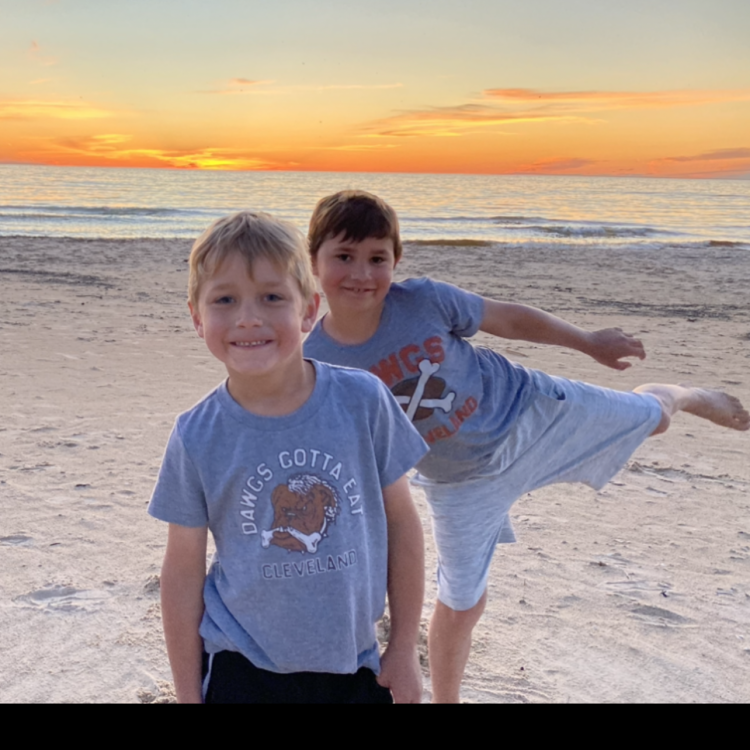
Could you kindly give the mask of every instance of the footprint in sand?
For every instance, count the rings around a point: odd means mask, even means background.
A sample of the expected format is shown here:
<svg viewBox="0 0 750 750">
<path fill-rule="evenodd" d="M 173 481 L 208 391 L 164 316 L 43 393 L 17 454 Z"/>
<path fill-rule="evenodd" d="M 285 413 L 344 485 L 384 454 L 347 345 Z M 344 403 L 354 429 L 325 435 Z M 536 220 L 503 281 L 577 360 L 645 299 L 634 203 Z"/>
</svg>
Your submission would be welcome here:
<svg viewBox="0 0 750 750">
<path fill-rule="evenodd" d="M 53 584 L 18 597 L 14 601 L 19 603 L 50 611 L 77 612 L 93 611 L 101 606 L 104 600 L 110 595 L 102 591 L 95 591 L 79 590 L 72 586 Z"/>
<path fill-rule="evenodd" d="M 658 607 L 647 605 L 632 608 L 631 613 L 641 620 L 653 624 L 663 626 L 687 625 L 693 622 L 692 620 L 665 609 Z"/>
<path fill-rule="evenodd" d="M 657 582 L 645 579 L 632 579 L 605 582 L 604 586 L 617 595 L 637 599 L 642 599 L 653 596 L 654 592 L 666 597 L 672 590 L 672 585 L 666 582 Z"/>
<path fill-rule="evenodd" d="M 562 598 L 555 606 L 559 609 L 564 609 L 576 605 L 582 601 L 580 597 L 573 595 L 569 595 Z"/>
<path fill-rule="evenodd" d="M 9 546 L 23 546 L 31 544 L 34 538 L 21 534 L 17 534 L 3 537 L 0 537 L 0 545 Z"/>
</svg>

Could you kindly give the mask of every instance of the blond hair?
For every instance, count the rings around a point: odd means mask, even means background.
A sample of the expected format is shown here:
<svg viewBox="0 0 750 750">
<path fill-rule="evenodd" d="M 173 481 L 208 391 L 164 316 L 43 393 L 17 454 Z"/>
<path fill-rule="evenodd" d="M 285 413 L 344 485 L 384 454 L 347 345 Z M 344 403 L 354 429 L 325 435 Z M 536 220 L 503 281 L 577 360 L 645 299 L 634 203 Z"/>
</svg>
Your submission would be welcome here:
<svg viewBox="0 0 750 750">
<path fill-rule="evenodd" d="M 295 226 L 262 212 L 243 211 L 214 221 L 196 240 L 190 253 L 189 264 L 188 299 L 192 306 L 197 306 L 201 283 L 213 274 L 221 263 L 233 253 L 237 253 L 245 259 L 250 274 L 254 262 L 260 258 L 268 260 L 285 273 L 289 274 L 295 279 L 305 302 L 313 297 L 316 287 L 304 236 Z"/>
</svg>

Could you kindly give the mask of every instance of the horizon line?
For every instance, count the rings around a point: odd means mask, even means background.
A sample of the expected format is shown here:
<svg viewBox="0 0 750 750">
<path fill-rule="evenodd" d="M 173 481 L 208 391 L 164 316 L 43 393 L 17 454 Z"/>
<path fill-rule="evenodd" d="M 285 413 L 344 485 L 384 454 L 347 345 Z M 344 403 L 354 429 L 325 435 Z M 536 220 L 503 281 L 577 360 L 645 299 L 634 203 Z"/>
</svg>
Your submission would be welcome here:
<svg viewBox="0 0 750 750">
<path fill-rule="evenodd" d="M 656 179 L 745 181 L 750 180 L 750 172 L 745 176 L 729 175 L 725 176 L 715 175 L 682 174 L 607 173 L 591 174 L 569 173 L 557 171 L 553 172 L 543 172 L 539 171 L 529 172 L 518 171 L 496 172 L 456 171 L 370 170 L 342 169 L 336 170 L 289 168 L 285 169 L 265 169 L 261 168 L 251 169 L 217 169 L 194 167 L 183 167 L 167 165 L 159 166 L 60 164 L 39 162 L 0 161 L 0 166 L 84 169 L 132 169 L 200 173 L 255 173 L 260 172 L 339 174 L 396 174 L 419 175 L 437 175 L 539 177 L 617 178 L 636 179 Z"/>
</svg>

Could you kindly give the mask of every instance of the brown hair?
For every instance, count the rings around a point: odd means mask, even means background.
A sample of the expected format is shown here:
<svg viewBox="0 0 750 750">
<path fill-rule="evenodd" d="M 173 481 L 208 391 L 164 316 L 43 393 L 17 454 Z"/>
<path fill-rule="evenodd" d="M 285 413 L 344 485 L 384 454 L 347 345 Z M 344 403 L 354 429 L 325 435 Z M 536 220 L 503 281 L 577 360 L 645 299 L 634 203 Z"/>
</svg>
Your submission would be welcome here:
<svg viewBox="0 0 750 750">
<path fill-rule="evenodd" d="M 216 268 L 232 253 L 239 253 L 246 261 L 251 273 L 253 261 L 264 257 L 296 280 L 305 302 L 313 297 L 316 287 L 304 237 L 295 226 L 264 213 L 244 211 L 214 221 L 198 238 L 192 248 L 189 260 L 188 298 L 192 306 L 197 306 L 201 283 L 215 272 Z"/>
<path fill-rule="evenodd" d="M 402 253 L 402 246 L 399 233 L 399 223 L 396 213 L 386 202 L 374 195 L 361 190 L 345 190 L 323 198 L 317 204 L 312 215 L 308 236 L 310 256 L 315 258 L 322 243 L 331 238 L 336 237 L 343 232 L 345 241 L 359 242 L 370 237 L 379 239 L 390 238 L 393 242 L 395 261 L 399 260 Z"/>
</svg>

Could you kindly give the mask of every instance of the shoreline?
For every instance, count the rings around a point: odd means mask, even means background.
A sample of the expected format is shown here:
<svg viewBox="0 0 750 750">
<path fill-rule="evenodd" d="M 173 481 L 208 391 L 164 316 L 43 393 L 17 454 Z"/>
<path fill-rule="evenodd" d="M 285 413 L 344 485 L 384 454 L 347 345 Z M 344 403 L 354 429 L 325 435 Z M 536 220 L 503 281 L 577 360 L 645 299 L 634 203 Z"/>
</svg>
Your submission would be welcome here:
<svg viewBox="0 0 750 750">
<path fill-rule="evenodd" d="M 5 396 L 0 432 L 0 501 L 4 518 L 0 541 L 0 624 L 10 636 L 0 658 L 0 699 L 4 702 L 151 702 L 168 695 L 169 671 L 161 632 L 157 580 L 167 528 L 145 513 L 172 420 L 223 380 L 223 371 L 194 333 L 184 301 L 190 240 L 16 238 L 0 236 L 0 390 Z M 519 543 L 501 547 L 493 563 L 487 612 L 479 625 L 462 695 L 471 702 L 748 702 L 750 689 L 744 677 L 750 655 L 750 470 L 747 465 L 748 436 L 712 427 L 680 414 L 667 435 L 646 442 L 612 483 L 599 493 L 577 485 L 558 485 L 522 498 L 511 512 Z M 583 355 L 556 348 L 476 337 L 522 365 L 625 390 L 644 382 L 684 382 L 724 388 L 750 404 L 750 302 L 750 255 L 725 245 L 622 255 L 610 248 L 534 249 L 438 246 L 406 242 L 396 279 L 427 274 L 491 297 L 538 306 L 587 328 L 618 326 L 643 338 L 649 358 L 622 373 L 604 369 Z M 428 540 L 426 619 L 431 613 L 435 561 L 423 495 L 413 487 Z"/>
<path fill-rule="evenodd" d="M 622 244 L 595 245 L 597 238 L 578 236 L 571 233 L 568 237 L 564 234 L 545 236 L 513 242 L 506 238 L 495 239 L 471 237 L 404 239 L 402 245 L 417 248 L 493 248 L 499 251 L 508 250 L 533 252 L 551 250 L 566 252 L 581 250 L 589 252 L 656 252 L 691 251 L 702 248 L 708 250 L 723 249 L 750 250 L 750 241 L 715 239 L 694 236 L 687 240 L 661 242 L 655 239 L 627 244 L 624 240 L 633 239 L 624 234 Z M 164 243 L 193 243 L 199 232 L 185 237 L 134 236 L 130 237 L 96 237 L 25 234 L 0 234 L 0 242 L 44 242 L 113 244 Z"/>
</svg>

